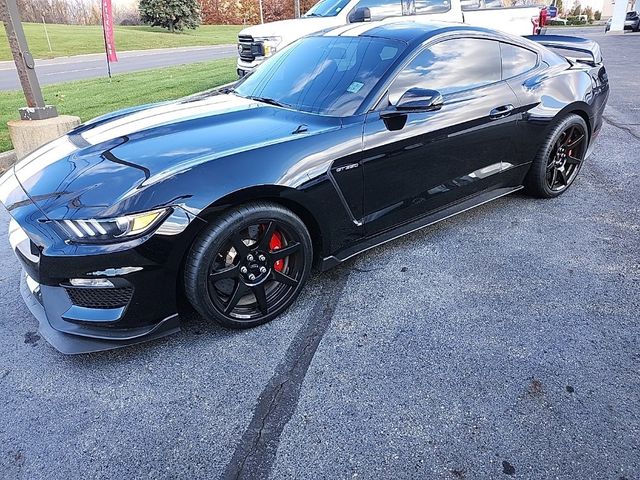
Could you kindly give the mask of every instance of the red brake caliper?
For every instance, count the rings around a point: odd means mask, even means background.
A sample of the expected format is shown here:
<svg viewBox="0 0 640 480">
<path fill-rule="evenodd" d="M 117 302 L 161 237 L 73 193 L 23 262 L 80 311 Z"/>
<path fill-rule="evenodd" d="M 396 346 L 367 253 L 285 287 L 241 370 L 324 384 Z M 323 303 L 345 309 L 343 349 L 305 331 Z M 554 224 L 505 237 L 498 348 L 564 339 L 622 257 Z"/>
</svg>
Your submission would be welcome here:
<svg viewBox="0 0 640 480">
<path fill-rule="evenodd" d="M 280 233 L 276 231 L 272 236 L 269 243 L 269 247 L 270 251 L 275 251 L 281 249 L 283 244 L 282 237 Z M 279 259 L 274 264 L 274 269 L 279 272 L 282 272 L 284 265 L 284 259 Z"/>
</svg>

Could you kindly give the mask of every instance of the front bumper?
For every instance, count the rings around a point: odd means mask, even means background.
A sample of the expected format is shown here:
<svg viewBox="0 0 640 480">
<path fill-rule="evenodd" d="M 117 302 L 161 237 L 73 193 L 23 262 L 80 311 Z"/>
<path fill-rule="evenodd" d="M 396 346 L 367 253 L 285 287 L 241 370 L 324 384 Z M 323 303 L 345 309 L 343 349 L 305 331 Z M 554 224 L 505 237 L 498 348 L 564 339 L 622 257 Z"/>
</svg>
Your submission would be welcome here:
<svg viewBox="0 0 640 480">
<path fill-rule="evenodd" d="M 111 338 L 106 338 L 103 330 L 86 328 L 84 333 L 66 333 L 54 327 L 50 322 L 42 302 L 41 285 L 36 282 L 23 272 L 20 285 L 21 294 L 27 306 L 39 323 L 39 331 L 45 340 L 60 352 L 66 354 L 82 354 L 114 349 L 156 339 L 180 331 L 178 314 L 169 316 L 155 325 L 134 332 L 125 330 L 120 332 L 111 332 Z"/>
<path fill-rule="evenodd" d="M 177 299 L 178 281 L 182 259 L 197 230 L 188 228 L 196 218 L 177 205 L 171 214 L 157 230 L 148 236 L 117 244 L 99 245 L 82 245 L 70 243 L 26 194 L 16 180 L 8 172 L 3 178 L 0 187 L 0 200 L 12 216 L 10 226 L 9 241 L 25 272 L 21 284 L 21 293 L 30 310 L 39 322 L 41 335 L 62 353 L 85 353 L 116 348 L 154 339 L 178 331 Z"/>
<path fill-rule="evenodd" d="M 244 61 L 238 58 L 237 65 L 237 74 L 240 79 L 247 75 L 251 73 L 259 66 L 265 61 L 265 57 L 258 57 L 251 62 Z"/>
<path fill-rule="evenodd" d="M 175 304 L 175 282 L 168 276 L 163 275 L 163 263 L 150 263 L 148 258 L 144 260 L 135 250 L 105 254 L 88 258 L 68 257 L 47 257 L 36 247 L 24 231 L 14 220 L 11 224 L 9 239 L 14 252 L 22 264 L 21 293 L 28 307 L 39 323 L 39 329 L 43 337 L 60 352 L 68 354 L 86 353 L 113 349 L 155 339 L 179 331 L 179 322 Z M 73 278 L 107 279 L 114 287 L 75 287 L 69 282 Z M 121 268 L 124 262 L 141 266 Z"/>
</svg>

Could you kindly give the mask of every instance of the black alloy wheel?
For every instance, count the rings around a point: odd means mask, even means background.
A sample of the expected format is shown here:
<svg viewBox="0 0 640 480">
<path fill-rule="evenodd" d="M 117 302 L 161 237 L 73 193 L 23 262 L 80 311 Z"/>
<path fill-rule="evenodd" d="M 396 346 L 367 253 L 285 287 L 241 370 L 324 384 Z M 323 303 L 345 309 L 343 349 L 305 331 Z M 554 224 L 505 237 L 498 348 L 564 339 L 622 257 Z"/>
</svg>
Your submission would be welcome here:
<svg viewBox="0 0 640 480">
<path fill-rule="evenodd" d="M 213 222 L 210 226 L 194 243 L 185 267 L 185 291 L 192 304 L 204 317 L 213 319 L 225 326 L 233 328 L 247 328 L 266 323 L 280 314 L 295 300 L 308 276 L 312 260 L 312 246 L 309 234 L 303 222 L 293 213 L 277 204 L 256 203 L 231 210 Z"/>
<path fill-rule="evenodd" d="M 554 191 L 561 191 L 567 188 L 573 181 L 579 170 L 586 148 L 587 133 L 578 125 L 571 125 L 561 133 L 548 159 L 546 175 L 547 184 L 550 190 Z"/>
<path fill-rule="evenodd" d="M 580 170 L 586 154 L 589 142 L 588 131 L 585 121 L 579 115 L 571 114 L 561 121 L 552 129 L 533 162 L 525 180 L 525 186 L 528 192 L 540 198 L 551 198 L 562 194 L 574 181 Z"/>
</svg>

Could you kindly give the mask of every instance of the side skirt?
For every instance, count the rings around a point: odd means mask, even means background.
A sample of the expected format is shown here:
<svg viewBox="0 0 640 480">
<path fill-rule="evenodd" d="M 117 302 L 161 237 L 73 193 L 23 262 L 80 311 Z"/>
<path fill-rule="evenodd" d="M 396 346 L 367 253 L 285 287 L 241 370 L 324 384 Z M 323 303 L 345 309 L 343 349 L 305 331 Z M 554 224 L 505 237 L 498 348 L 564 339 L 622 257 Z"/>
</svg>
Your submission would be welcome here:
<svg viewBox="0 0 640 480">
<path fill-rule="evenodd" d="M 409 223 L 404 224 L 397 228 L 366 238 L 362 241 L 343 250 L 334 255 L 322 259 L 320 265 L 320 271 L 326 271 L 355 256 L 365 251 L 421 229 L 499 198 L 522 189 L 522 185 L 515 187 L 500 188 L 479 194 L 428 215 L 419 218 Z"/>
</svg>

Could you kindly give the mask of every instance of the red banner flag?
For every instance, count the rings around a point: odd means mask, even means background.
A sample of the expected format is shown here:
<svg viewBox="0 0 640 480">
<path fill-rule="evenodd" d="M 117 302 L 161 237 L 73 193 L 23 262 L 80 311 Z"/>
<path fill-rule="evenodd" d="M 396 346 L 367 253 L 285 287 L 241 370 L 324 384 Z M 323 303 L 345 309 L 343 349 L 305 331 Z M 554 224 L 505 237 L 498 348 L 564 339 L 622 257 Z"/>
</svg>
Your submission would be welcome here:
<svg viewBox="0 0 640 480">
<path fill-rule="evenodd" d="M 108 62 L 118 62 L 115 46 L 113 27 L 113 17 L 111 0 L 102 0 L 102 20 L 106 53 Z"/>
</svg>

